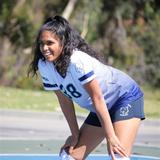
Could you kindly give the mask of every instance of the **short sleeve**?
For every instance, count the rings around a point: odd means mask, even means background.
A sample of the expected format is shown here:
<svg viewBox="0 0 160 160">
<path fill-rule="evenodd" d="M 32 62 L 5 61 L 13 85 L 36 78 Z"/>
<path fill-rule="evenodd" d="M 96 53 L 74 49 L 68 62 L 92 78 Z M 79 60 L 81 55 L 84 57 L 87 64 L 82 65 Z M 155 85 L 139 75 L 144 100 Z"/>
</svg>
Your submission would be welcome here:
<svg viewBox="0 0 160 160">
<path fill-rule="evenodd" d="M 58 85 L 57 85 L 52 78 L 53 76 L 50 70 L 50 67 L 47 62 L 40 60 L 39 59 L 38 68 L 40 75 L 43 85 L 44 89 L 50 91 L 59 90 L 59 89 Z"/>
<path fill-rule="evenodd" d="M 76 51 L 78 52 L 82 52 L 80 54 L 76 53 L 73 58 L 72 61 L 72 69 L 74 76 L 76 76 L 82 85 L 86 84 L 86 83 L 91 81 L 92 80 L 96 77 L 94 72 L 94 68 L 93 65 L 95 65 L 91 62 L 93 62 L 92 57 L 91 57 L 85 53 L 80 51 Z"/>
</svg>

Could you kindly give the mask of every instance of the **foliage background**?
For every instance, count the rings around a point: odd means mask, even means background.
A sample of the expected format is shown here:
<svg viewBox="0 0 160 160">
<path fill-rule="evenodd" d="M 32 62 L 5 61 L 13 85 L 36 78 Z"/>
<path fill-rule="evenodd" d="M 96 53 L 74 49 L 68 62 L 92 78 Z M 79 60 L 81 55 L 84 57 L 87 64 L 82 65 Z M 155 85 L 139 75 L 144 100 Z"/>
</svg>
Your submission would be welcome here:
<svg viewBox="0 0 160 160">
<path fill-rule="evenodd" d="M 127 0 L 129 1 L 119 0 L 110 1 L 102 0 L 93 0 L 92 2 L 89 0 L 31 0 L 1 0 L 0 3 L 0 68 L 0 85 L 7 86 L 11 86 L 21 88 L 36 88 L 41 89 L 41 84 L 39 79 L 27 78 L 27 71 L 32 55 L 32 48 L 38 30 L 45 19 L 49 16 L 53 16 L 57 14 L 62 15 L 68 19 L 71 23 L 94 49 L 103 54 L 107 63 L 123 70 L 129 74 L 141 84 L 150 86 L 160 88 L 160 19 L 160 1 L 156 0 Z"/>
</svg>

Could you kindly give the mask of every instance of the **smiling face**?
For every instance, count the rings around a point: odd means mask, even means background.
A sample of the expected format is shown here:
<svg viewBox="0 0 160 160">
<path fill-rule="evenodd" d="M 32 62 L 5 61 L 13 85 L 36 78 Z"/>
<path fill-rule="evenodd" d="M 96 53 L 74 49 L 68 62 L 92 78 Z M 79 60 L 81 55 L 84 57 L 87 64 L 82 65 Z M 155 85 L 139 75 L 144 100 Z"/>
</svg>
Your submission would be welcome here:
<svg viewBox="0 0 160 160">
<path fill-rule="evenodd" d="M 59 38 L 54 33 L 50 31 L 45 30 L 43 31 L 42 32 L 39 39 L 40 46 L 40 50 L 45 58 L 47 60 L 51 62 L 52 62 L 56 61 L 61 54 L 62 52 L 63 47 Z"/>
</svg>

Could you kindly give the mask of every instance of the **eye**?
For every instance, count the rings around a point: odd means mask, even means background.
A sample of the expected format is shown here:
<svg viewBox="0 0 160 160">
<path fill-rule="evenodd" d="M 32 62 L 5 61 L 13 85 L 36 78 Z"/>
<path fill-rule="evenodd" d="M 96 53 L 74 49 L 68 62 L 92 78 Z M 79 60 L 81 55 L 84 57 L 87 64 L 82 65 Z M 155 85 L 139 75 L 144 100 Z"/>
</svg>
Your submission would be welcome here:
<svg viewBox="0 0 160 160">
<path fill-rule="evenodd" d="M 46 45 L 47 44 L 49 46 L 55 43 L 52 41 L 47 41 Z"/>
</svg>

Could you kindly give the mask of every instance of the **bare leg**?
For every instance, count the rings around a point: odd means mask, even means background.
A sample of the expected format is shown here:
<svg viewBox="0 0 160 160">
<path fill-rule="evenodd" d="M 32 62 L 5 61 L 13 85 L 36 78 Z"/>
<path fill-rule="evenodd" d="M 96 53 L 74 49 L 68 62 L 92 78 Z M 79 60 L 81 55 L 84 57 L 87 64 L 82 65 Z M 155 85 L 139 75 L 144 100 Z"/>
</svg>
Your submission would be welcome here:
<svg viewBox="0 0 160 160">
<path fill-rule="evenodd" d="M 98 127 L 86 124 L 83 124 L 80 131 L 80 136 L 79 141 L 72 154 L 71 155 L 74 159 L 79 160 L 84 160 L 93 149 L 99 144 L 100 144 L 105 137 L 104 138 L 104 133 L 101 127 Z M 132 118 L 132 119 L 115 122 L 113 125 L 115 132 L 121 143 L 124 148 L 125 148 L 128 155 L 129 156 L 130 156 L 132 148 L 140 123 L 140 119 L 136 118 Z"/>
<path fill-rule="evenodd" d="M 79 141 L 77 145 L 73 151 L 74 152 L 70 155 L 75 159 L 78 160 L 82 160 L 86 158 L 89 153 L 99 144 L 101 143 L 104 138 L 104 133 L 101 127 L 98 127 L 90 125 L 84 123 L 81 128 L 80 132 L 80 136 Z"/>
<path fill-rule="evenodd" d="M 130 156 L 132 149 L 133 144 L 135 140 L 137 133 L 140 123 L 141 120 L 137 118 L 133 118 L 131 119 L 125 120 L 116 122 L 113 124 L 115 132 L 121 143 L 124 147 L 128 155 L 129 156 Z"/>
</svg>

